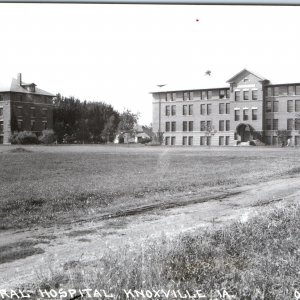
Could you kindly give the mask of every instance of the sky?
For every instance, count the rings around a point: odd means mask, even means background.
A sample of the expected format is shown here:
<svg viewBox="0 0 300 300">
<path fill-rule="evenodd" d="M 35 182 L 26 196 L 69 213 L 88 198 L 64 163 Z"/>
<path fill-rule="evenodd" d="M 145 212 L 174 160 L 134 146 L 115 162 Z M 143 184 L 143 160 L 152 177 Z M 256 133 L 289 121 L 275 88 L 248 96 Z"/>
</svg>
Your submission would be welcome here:
<svg viewBox="0 0 300 300">
<path fill-rule="evenodd" d="M 55 94 L 60 93 L 65 96 L 73 96 L 81 100 L 106 102 L 122 113 L 125 108 L 140 114 L 139 124 L 148 125 L 152 122 L 152 97 L 150 92 L 159 90 L 157 85 L 164 84 L 171 89 L 204 88 L 212 84 L 226 86 L 226 81 L 244 68 L 254 71 L 268 79 L 273 83 L 283 83 L 300 82 L 300 7 L 260 6 L 147 5 L 71 4 L 7 4 L 1 3 L 0 9 L 1 46 L 0 51 L 0 80 L 7 80 L 22 72 L 23 82 L 34 82 L 40 88 Z M 207 70 L 211 70 L 211 76 L 204 75 Z"/>
</svg>

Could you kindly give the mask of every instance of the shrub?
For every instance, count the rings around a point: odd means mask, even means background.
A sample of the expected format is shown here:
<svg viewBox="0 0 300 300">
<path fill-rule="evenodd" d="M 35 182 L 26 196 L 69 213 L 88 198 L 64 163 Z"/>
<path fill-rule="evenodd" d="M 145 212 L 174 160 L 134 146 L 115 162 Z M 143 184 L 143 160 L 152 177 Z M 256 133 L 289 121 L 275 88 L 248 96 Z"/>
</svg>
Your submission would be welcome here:
<svg viewBox="0 0 300 300">
<path fill-rule="evenodd" d="M 13 144 L 36 144 L 38 143 L 38 139 L 35 133 L 28 131 L 20 131 L 22 132 L 13 133 L 11 137 L 10 138 L 10 142 Z"/>
<path fill-rule="evenodd" d="M 43 144 L 51 144 L 55 142 L 56 140 L 56 136 L 52 130 L 45 130 L 43 131 L 41 136 L 39 136 L 38 141 Z"/>
</svg>

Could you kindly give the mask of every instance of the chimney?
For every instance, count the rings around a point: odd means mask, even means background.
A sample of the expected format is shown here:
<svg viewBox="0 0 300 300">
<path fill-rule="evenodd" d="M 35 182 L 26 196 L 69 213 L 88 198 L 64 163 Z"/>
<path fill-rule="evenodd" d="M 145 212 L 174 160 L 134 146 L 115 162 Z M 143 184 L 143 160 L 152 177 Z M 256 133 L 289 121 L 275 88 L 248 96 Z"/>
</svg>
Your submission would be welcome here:
<svg viewBox="0 0 300 300">
<path fill-rule="evenodd" d="M 22 83 L 22 75 L 23 74 L 19 73 L 17 75 L 17 82 L 20 86 Z"/>
</svg>

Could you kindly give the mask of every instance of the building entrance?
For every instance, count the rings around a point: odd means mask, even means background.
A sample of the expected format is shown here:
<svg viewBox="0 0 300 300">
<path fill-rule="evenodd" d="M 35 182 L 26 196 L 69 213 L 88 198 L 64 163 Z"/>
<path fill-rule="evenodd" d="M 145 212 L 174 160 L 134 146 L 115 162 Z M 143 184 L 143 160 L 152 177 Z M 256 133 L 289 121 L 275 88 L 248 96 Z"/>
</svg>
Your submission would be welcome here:
<svg viewBox="0 0 300 300">
<path fill-rule="evenodd" d="M 248 124 L 243 124 L 245 123 L 238 125 L 236 129 L 236 133 L 238 138 L 237 139 L 242 142 L 247 142 L 252 140 L 253 138 L 254 130 L 252 126 Z"/>
</svg>

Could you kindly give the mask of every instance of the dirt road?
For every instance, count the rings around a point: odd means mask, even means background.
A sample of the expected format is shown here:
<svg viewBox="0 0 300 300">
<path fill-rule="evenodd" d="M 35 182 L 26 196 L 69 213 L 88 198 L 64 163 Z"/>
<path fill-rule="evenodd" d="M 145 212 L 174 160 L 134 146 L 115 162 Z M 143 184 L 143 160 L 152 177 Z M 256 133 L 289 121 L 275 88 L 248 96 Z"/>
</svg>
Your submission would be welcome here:
<svg viewBox="0 0 300 300">
<path fill-rule="evenodd" d="M 199 230 L 204 227 L 214 227 L 221 226 L 234 220 L 244 221 L 256 214 L 276 205 L 285 205 L 289 203 L 298 201 L 300 194 L 300 177 L 295 177 L 284 178 L 254 185 L 250 185 L 229 190 L 212 196 L 201 198 L 187 194 L 184 204 L 177 206 L 173 204 L 162 207 L 157 206 L 138 208 L 115 215 L 98 217 L 91 220 L 84 220 L 51 228 L 38 228 L 27 231 L 5 231 L 0 233 L 0 240 L 2 245 L 24 241 L 34 241 L 36 247 L 42 249 L 44 253 L 35 255 L 5 263 L 0 264 L 0 289 L 10 289 L 30 284 L 43 274 L 43 278 L 53 270 L 78 261 L 89 261 L 99 257 L 105 249 L 121 247 L 126 242 L 139 242 L 148 237 L 159 236 L 163 233 L 169 235 L 175 235 L 184 231 Z"/>
</svg>

